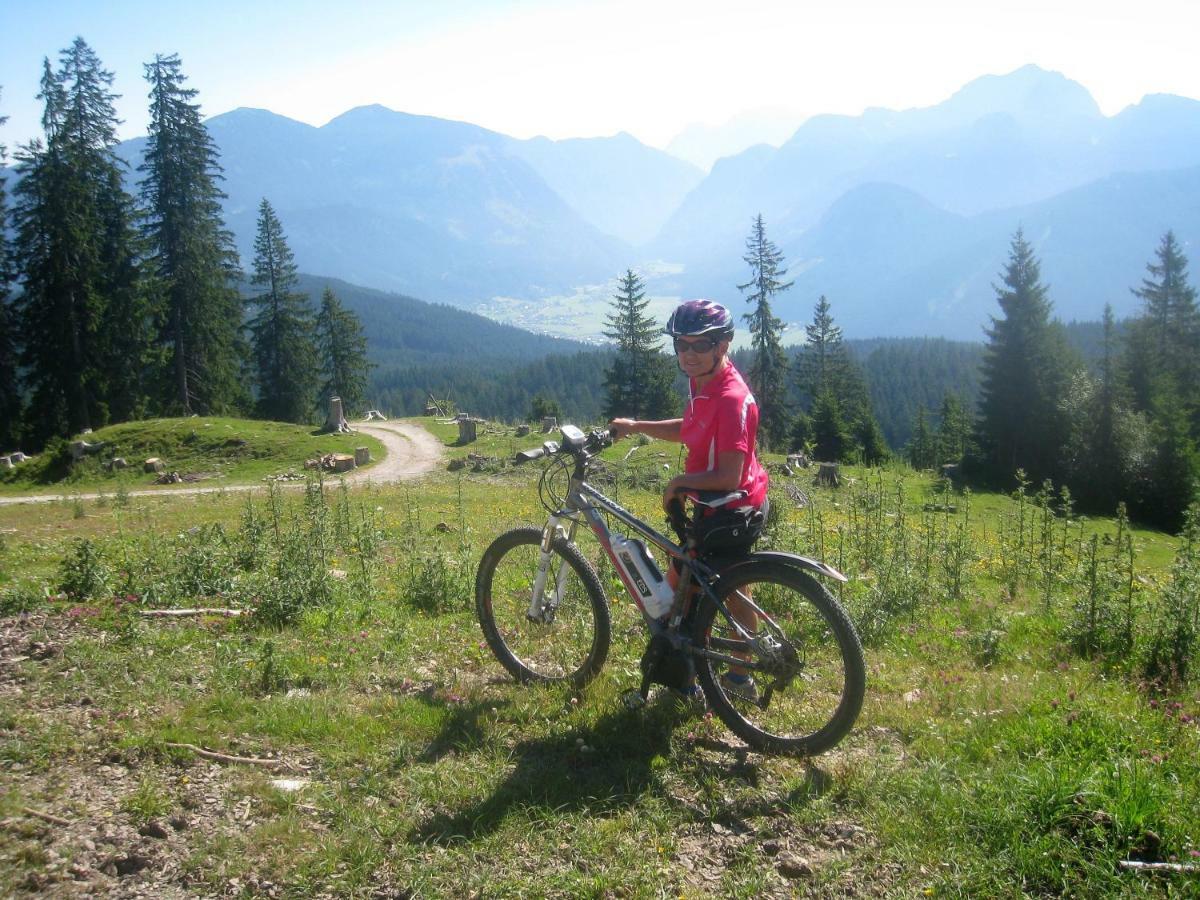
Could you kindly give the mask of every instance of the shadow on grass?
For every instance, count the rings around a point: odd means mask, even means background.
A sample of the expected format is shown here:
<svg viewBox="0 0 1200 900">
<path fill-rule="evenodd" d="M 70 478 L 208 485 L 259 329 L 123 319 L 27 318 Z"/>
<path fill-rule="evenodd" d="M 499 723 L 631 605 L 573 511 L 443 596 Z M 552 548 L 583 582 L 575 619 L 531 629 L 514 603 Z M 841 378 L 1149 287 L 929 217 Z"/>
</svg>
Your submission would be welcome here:
<svg viewBox="0 0 1200 900">
<path fill-rule="evenodd" d="M 440 813 L 419 824 L 408 837 L 413 842 L 443 844 L 479 838 L 495 831 L 510 812 L 534 807 L 560 814 L 583 810 L 600 816 L 636 805 L 645 794 L 663 797 L 682 809 L 688 821 L 707 821 L 714 818 L 708 811 L 676 798 L 662 783 L 662 759 L 670 756 L 673 730 L 694 718 L 692 713 L 668 696 L 640 710 L 617 708 L 602 717 L 590 728 L 524 741 L 513 747 L 514 769 L 485 800 L 453 813 Z M 826 791 L 832 782 L 828 774 L 807 763 L 805 782 L 785 796 L 774 795 L 732 806 L 715 817 L 737 825 L 742 819 L 771 814 L 808 803 Z M 437 761 L 450 750 L 482 745 L 487 725 L 480 722 L 494 702 L 458 707 L 420 759 L 425 762 Z M 712 742 L 703 743 L 716 754 L 707 754 L 702 763 L 709 774 L 755 786 L 759 783 L 759 762 L 743 748 Z"/>
</svg>

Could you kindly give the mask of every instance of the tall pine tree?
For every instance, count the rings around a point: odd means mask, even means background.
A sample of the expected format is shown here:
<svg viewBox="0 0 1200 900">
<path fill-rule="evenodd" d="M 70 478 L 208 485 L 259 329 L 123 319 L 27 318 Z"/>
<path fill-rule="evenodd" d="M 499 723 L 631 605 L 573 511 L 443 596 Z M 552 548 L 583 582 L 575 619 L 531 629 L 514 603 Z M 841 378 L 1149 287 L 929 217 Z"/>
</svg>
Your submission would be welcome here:
<svg viewBox="0 0 1200 900">
<path fill-rule="evenodd" d="M 221 174 L 216 147 L 202 122 L 195 89 L 185 87 L 179 56 L 158 56 L 144 68 L 150 87 L 150 124 L 143 164 L 142 198 L 146 209 L 145 231 L 159 293 L 157 339 L 163 351 L 160 403 L 183 414 L 237 411 L 248 406 L 248 395 L 240 376 L 247 350 L 241 337 L 242 305 L 235 284 L 238 261 L 232 238 L 221 218 L 220 201 L 224 196 L 217 186 Z"/>
<path fill-rule="evenodd" d="M 9 311 L 10 281 L 8 262 L 7 231 L 8 221 L 6 183 L 4 178 L 0 176 L 0 454 L 17 449 L 19 444 L 22 407 L 18 381 L 17 352 L 13 322 Z M 0 171 L 7 164 L 6 147 L 0 143 Z M 0 117 L 0 127 L 7 121 L 7 117 Z"/>
<path fill-rule="evenodd" d="M 811 409 L 816 397 L 826 389 L 838 394 L 846 361 L 841 328 L 834 323 L 829 302 L 823 294 L 815 307 L 813 322 L 805 326 L 806 343 L 798 355 L 796 364 L 797 374 L 796 379 L 803 409 Z"/>
<path fill-rule="evenodd" d="M 326 287 L 323 292 L 321 303 L 316 319 L 316 338 L 324 380 L 321 385 L 318 401 L 322 405 L 332 396 L 341 397 L 346 412 L 364 409 L 366 400 L 367 375 L 373 365 L 367 360 L 367 341 L 360 322 L 354 313 L 343 306 L 330 287 Z"/>
<path fill-rule="evenodd" d="M 816 398 L 826 394 L 835 399 L 846 434 L 842 452 L 845 459 L 855 458 L 869 465 L 881 463 L 888 453 L 886 443 L 873 413 L 868 390 L 861 371 L 847 353 L 842 336 L 842 329 L 834 323 L 829 301 L 822 294 L 815 308 L 813 322 L 805 327 L 807 341 L 795 359 L 796 383 L 802 411 L 814 409 Z M 799 447 L 799 434 L 793 431 L 792 444 Z"/>
<path fill-rule="evenodd" d="M 761 214 L 755 217 L 743 259 L 751 268 L 751 279 L 739 286 L 752 310 L 743 317 L 749 324 L 754 357 L 748 375 L 760 412 L 760 427 L 769 447 L 777 449 L 785 447 L 788 439 L 789 415 L 786 403 L 788 366 L 782 345 L 783 323 L 772 311 L 771 302 L 775 295 L 790 288 L 794 282 L 781 280 L 788 273 L 783 264 L 783 254 L 766 236 L 763 218 Z"/>
<path fill-rule="evenodd" d="M 673 390 L 675 372 L 672 360 L 661 352 L 660 330 L 652 317 L 646 313 L 649 302 L 645 297 L 644 285 L 639 276 L 630 269 L 620 279 L 606 323 L 608 329 L 603 333 L 617 344 L 617 352 L 606 373 L 605 382 L 606 397 L 605 414 L 610 417 L 626 416 L 643 419 L 664 419 L 676 414 L 679 405 Z"/>
<path fill-rule="evenodd" d="M 249 301 L 258 310 L 249 322 L 258 388 L 257 411 L 261 418 L 298 423 L 308 421 L 314 410 L 313 402 L 317 380 L 317 353 L 314 341 L 312 312 L 308 296 L 295 291 L 298 282 L 293 255 L 287 244 L 280 221 L 265 197 L 260 204 L 255 249 L 253 285 L 260 290 Z"/>
<path fill-rule="evenodd" d="M 117 142 L 112 77 L 82 38 L 60 53 L 60 68 L 55 72 L 45 60 L 41 88 L 45 144 L 34 140 L 17 154 L 21 179 L 16 189 L 14 261 L 23 288 L 16 305 L 22 357 L 37 415 L 29 418 L 35 443 L 54 434 L 67 434 L 106 423 L 111 409 L 118 415 L 129 415 L 138 408 L 144 350 L 138 343 L 144 324 L 132 201 L 122 188 L 121 166 L 113 150 Z"/>
<path fill-rule="evenodd" d="M 1020 229 L 1011 240 L 1009 259 L 996 290 L 1002 316 L 992 318 L 983 364 L 978 435 L 978 467 L 990 479 L 1007 482 L 1018 469 L 1024 469 L 1035 484 L 1047 478 L 1061 480 L 1061 454 L 1068 437 L 1069 423 L 1059 404 L 1072 370 L 1077 367 L 1058 327 L 1050 321 L 1051 304 L 1040 278 L 1040 264 Z"/>
<path fill-rule="evenodd" d="M 1187 270 L 1188 262 L 1172 231 L 1167 231 L 1156 251 L 1157 261 L 1146 264 L 1149 275 L 1133 293 L 1144 301 L 1143 315 L 1133 323 L 1129 335 L 1127 374 L 1136 407 L 1149 412 L 1163 401 L 1163 394 L 1171 394 L 1179 400 L 1179 406 L 1195 428 L 1194 437 L 1200 438 L 1200 318 L 1195 289 L 1189 284 Z"/>
</svg>

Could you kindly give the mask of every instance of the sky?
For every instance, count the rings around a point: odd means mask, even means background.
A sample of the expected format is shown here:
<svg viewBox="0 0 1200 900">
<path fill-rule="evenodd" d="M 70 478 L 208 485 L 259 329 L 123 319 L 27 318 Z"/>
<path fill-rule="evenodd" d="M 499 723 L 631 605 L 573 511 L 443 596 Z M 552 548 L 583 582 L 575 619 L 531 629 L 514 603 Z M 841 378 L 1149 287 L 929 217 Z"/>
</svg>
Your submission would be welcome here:
<svg viewBox="0 0 1200 900">
<path fill-rule="evenodd" d="M 1200 3 L 1195 0 L 904 0 L 464 0 L 207 0 L 203 3 L 168 0 L 0 0 L 0 115 L 10 117 L 0 136 L 10 150 L 40 134 L 38 88 L 43 62 L 82 35 L 113 74 L 122 139 L 145 134 L 147 100 L 142 68 L 156 54 L 178 53 L 205 116 L 243 107 L 263 108 L 317 126 L 356 106 L 378 103 L 396 110 L 466 121 L 517 137 L 586 137 L 628 132 L 648 144 L 663 147 L 689 123 L 716 125 L 760 107 L 787 111 L 800 122 L 816 113 L 857 114 L 869 106 L 899 109 L 937 104 L 976 76 L 1009 72 L 1030 62 L 1062 73 L 1087 87 L 1109 116 L 1152 92 L 1200 98 Z"/>
</svg>

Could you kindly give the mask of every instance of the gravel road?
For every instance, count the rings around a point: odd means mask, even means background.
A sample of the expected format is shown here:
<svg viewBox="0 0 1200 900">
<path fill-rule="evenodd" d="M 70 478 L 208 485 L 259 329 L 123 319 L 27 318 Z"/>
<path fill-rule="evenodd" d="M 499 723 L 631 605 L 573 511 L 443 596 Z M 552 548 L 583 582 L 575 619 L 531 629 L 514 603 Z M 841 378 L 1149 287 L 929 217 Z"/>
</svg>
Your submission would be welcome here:
<svg viewBox="0 0 1200 900">
<path fill-rule="evenodd" d="M 372 421 L 371 423 L 352 423 L 351 427 L 360 432 L 368 434 L 382 441 L 387 449 L 387 457 L 363 469 L 357 469 L 345 475 L 346 481 L 352 483 L 370 480 L 375 483 L 386 483 L 413 479 L 431 470 L 439 464 L 444 456 L 444 446 L 421 426 L 397 422 Z M 251 490 L 264 487 L 263 482 L 253 483 L 195 486 L 165 486 L 152 489 L 129 490 L 129 496 L 155 496 Z M 22 503 L 50 502 L 76 496 L 86 500 L 97 499 L 100 493 L 69 493 L 19 495 L 0 497 L 0 506 Z M 281 482 L 284 487 L 303 482 Z"/>
</svg>

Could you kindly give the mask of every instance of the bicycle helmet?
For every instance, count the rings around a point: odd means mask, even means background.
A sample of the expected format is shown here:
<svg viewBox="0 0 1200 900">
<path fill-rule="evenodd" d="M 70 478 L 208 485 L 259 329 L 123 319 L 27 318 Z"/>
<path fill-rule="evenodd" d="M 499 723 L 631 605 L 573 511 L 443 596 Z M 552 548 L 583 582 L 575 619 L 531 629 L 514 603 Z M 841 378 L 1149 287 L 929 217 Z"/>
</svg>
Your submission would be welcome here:
<svg viewBox="0 0 1200 900">
<path fill-rule="evenodd" d="M 674 310 L 667 322 L 664 333 L 672 337 L 695 336 L 715 333 L 719 336 L 732 338 L 734 331 L 734 320 L 729 311 L 723 306 L 711 300 L 703 299 L 696 299 L 683 302 Z"/>
</svg>

